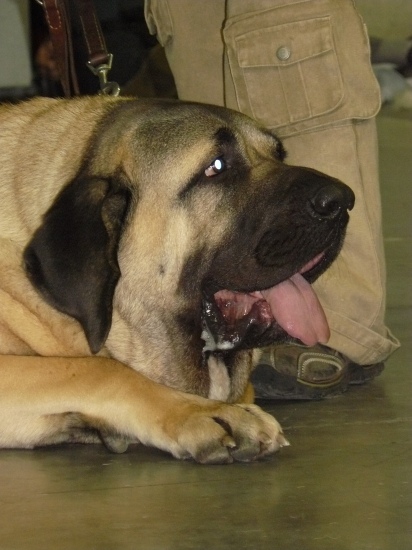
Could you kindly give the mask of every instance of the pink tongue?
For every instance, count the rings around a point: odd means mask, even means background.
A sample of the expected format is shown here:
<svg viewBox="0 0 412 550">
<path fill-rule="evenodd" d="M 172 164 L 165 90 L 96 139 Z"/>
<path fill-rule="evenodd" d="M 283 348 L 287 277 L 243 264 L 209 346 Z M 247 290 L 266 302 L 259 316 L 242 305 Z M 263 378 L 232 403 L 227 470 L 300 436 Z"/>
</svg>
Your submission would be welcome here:
<svg viewBox="0 0 412 550">
<path fill-rule="evenodd" d="M 273 316 L 281 327 L 290 335 L 300 340 L 308 346 L 312 346 L 319 342 L 324 344 L 329 340 L 330 334 L 329 327 L 323 310 L 317 297 L 310 284 L 298 273 L 289 279 L 284 281 L 272 288 L 261 292 L 262 296 L 270 305 Z"/>
</svg>

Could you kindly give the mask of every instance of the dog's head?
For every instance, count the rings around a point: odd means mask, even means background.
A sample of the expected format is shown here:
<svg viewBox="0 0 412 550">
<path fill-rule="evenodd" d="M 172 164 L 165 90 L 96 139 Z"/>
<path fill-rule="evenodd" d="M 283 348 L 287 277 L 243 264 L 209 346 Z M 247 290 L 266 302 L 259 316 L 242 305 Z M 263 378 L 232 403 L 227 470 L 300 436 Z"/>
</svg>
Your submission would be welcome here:
<svg viewBox="0 0 412 550">
<path fill-rule="evenodd" d="M 354 199 L 352 191 L 345 185 L 325 175 L 306 168 L 288 166 L 283 162 L 285 155 L 281 142 L 271 133 L 244 116 L 222 108 L 175 102 L 118 100 L 105 109 L 89 143 L 85 144 L 84 158 L 77 177 L 66 184 L 57 196 L 25 252 L 26 269 L 34 284 L 57 309 L 75 318 L 82 324 L 91 349 L 95 354 L 105 343 L 113 355 L 137 368 L 143 357 L 162 357 L 159 362 L 166 364 L 173 360 L 199 369 L 210 354 L 226 354 L 233 366 L 238 350 L 294 338 L 309 345 L 327 341 L 329 334 L 326 320 L 310 284 L 328 268 L 339 252 Z M 192 389 L 195 383 L 172 382 L 183 389 Z M 153 377 L 171 382 L 163 373 Z"/>
</svg>

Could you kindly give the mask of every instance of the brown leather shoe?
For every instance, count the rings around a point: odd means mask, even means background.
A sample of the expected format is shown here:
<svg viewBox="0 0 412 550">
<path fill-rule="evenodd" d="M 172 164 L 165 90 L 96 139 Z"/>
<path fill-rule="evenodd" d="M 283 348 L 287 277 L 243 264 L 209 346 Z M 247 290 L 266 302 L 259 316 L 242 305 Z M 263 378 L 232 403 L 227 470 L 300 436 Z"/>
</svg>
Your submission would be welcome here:
<svg viewBox="0 0 412 550">
<path fill-rule="evenodd" d="M 346 391 L 350 384 L 362 384 L 374 378 L 380 374 L 384 367 L 383 363 L 361 366 L 351 362 L 343 355 L 325 346 L 319 345 L 309 347 L 291 344 L 271 347 L 265 349 L 251 377 L 257 398 L 268 399 L 296 399 L 317 400 L 338 395 Z"/>
</svg>

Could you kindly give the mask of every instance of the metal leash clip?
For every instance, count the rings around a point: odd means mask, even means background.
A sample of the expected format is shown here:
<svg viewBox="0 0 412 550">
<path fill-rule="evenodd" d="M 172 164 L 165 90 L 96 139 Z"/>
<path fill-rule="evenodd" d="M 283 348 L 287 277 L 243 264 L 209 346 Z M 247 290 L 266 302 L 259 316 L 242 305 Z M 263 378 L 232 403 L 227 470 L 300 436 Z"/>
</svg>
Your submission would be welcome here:
<svg viewBox="0 0 412 550">
<path fill-rule="evenodd" d="M 120 87 L 118 83 L 107 80 L 108 73 L 112 66 L 113 55 L 108 53 L 108 59 L 107 63 L 103 63 L 95 67 L 91 62 L 92 61 L 87 61 L 87 65 L 93 74 L 98 77 L 100 85 L 100 90 L 99 95 L 107 95 L 115 97 L 119 95 L 120 91 Z"/>
</svg>

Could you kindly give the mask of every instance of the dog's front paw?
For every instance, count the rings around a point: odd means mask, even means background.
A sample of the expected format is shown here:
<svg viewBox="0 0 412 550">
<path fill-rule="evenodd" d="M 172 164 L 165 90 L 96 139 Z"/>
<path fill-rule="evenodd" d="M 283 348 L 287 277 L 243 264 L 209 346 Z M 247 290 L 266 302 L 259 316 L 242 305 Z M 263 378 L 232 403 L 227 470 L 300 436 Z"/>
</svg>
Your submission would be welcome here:
<svg viewBox="0 0 412 550">
<path fill-rule="evenodd" d="M 276 452 L 282 447 L 289 445 L 278 422 L 269 414 L 256 405 L 233 405 L 211 402 L 208 407 L 196 407 L 176 429 L 176 437 L 177 447 L 171 451 L 177 458 L 192 458 L 200 463 L 215 464 L 231 463 L 235 461 L 247 462 L 253 461 Z"/>
</svg>

